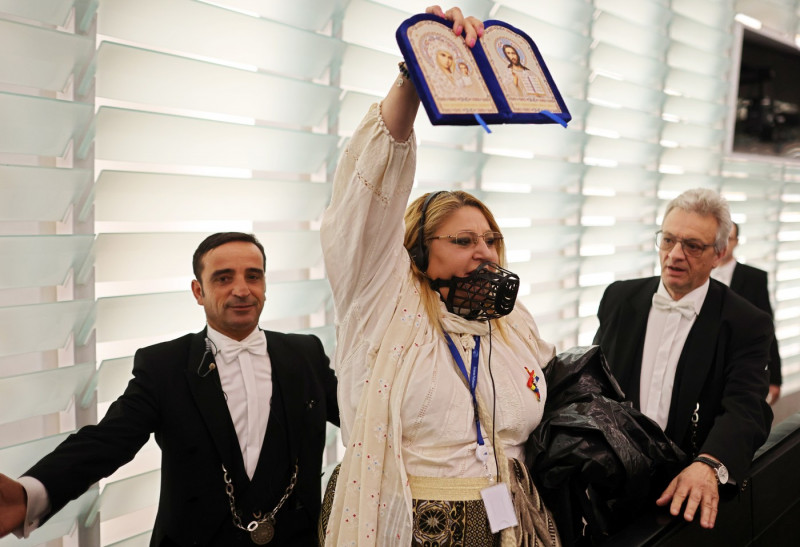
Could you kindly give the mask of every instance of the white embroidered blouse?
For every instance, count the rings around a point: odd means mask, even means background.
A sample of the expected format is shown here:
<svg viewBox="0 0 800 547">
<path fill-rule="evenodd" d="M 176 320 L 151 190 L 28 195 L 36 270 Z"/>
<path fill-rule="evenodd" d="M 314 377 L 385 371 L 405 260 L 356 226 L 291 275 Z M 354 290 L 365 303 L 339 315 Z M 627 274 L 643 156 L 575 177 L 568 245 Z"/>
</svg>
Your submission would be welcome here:
<svg viewBox="0 0 800 547">
<path fill-rule="evenodd" d="M 331 203 L 324 216 L 321 234 L 326 267 L 333 292 L 336 316 L 337 345 L 333 361 L 338 379 L 342 437 L 347 450 L 341 467 L 327 541 L 329 545 L 410 544 L 411 498 L 407 483 L 407 475 L 431 477 L 482 477 L 487 471 L 475 456 L 476 432 L 471 395 L 444 339 L 426 315 L 403 243 L 403 217 L 413 183 L 416 160 L 416 144 L 414 134 L 405 143 L 394 140 L 384 125 L 378 105 L 373 105 L 353 136 L 337 168 Z M 520 302 L 506 319 L 506 338 L 495 331 L 491 337 L 491 372 L 494 382 L 494 394 L 488 366 L 490 342 L 486 323 L 463 320 L 441 308 L 444 327 L 456 344 L 469 371 L 474 333 L 481 336 L 477 390 L 495 424 L 497 441 L 503 443 L 506 457 L 522 458 L 525 440 L 541 420 L 547 393 L 542 368 L 555 354 L 554 346 L 540 339 L 537 325 Z M 538 378 L 539 399 L 527 385 L 531 369 Z M 488 446 L 492 444 L 492 432 L 482 423 L 481 432 Z M 497 472 L 491 461 L 491 474 Z"/>
</svg>

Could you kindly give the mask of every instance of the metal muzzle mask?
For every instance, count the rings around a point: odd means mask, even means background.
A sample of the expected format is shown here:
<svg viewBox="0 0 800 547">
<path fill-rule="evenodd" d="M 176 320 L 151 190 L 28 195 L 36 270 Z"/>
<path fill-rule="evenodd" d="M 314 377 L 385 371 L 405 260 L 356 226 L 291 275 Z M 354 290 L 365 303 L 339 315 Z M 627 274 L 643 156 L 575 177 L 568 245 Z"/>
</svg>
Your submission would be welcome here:
<svg viewBox="0 0 800 547">
<path fill-rule="evenodd" d="M 467 277 L 453 277 L 448 280 L 435 279 L 430 282 L 431 287 L 435 290 L 445 287 L 449 289 L 448 294 L 444 301 L 448 311 L 470 320 L 485 321 L 502 317 L 510 313 L 513 309 L 519 288 L 519 276 L 491 262 L 484 262 Z"/>
</svg>

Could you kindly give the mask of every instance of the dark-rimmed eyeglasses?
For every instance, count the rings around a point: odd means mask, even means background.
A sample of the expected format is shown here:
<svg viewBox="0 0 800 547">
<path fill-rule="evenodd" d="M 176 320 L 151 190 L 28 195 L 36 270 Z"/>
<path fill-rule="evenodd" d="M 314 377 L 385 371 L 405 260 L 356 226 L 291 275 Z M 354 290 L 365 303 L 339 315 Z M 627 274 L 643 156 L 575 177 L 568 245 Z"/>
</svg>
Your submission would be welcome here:
<svg viewBox="0 0 800 547">
<path fill-rule="evenodd" d="M 682 239 L 668 233 L 664 234 L 661 230 L 656 233 L 656 248 L 663 251 L 668 252 L 672 250 L 676 244 L 680 243 L 684 254 L 695 258 L 701 256 L 707 248 L 714 247 L 714 243 L 710 244 L 705 244 L 699 240 L 693 239 Z"/>
<path fill-rule="evenodd" d="M 494 247 L 499 241 L 503 240 L 503 236 L 500 232 L 488 231 L 482 234 L 478 234 L 470 231 L 461 231 L 453 235 L 430 236 L 427 240 L 442 239 L 448 239 L 452 243 L 460 247 L 470 247 L 477 246 L 479 239 L 483 239 L 487 247 Z"/>
</svg>

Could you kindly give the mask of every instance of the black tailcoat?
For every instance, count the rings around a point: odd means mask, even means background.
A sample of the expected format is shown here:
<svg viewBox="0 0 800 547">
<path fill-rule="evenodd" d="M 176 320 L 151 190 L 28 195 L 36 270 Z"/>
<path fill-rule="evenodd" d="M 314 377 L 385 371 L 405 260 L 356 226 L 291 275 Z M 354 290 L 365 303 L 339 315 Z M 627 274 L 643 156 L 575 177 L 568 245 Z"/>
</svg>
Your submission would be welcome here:
<svg viewBox="0 0 800 547">
<path fill-rule="evenodd" d="M 718 281 L 711 279 L 707 296 L 683 347 L 676 370 L 666 434 L 688 454 L 708 453 L 722 461 L 728 469 L 732 478 L 741 485 L 756 449 L 763 444 L 769 432 L 772 416 L 771 409 L 765 401 L 768 389 L 767 363 L 769 343 L 774 338 L 771 318 Z M 645 334 L 652 298 L 658 287 L 659 277 L 615 282 L 606 289 L 598 310 L 600 325 L 593 342 L 600 345 L 616 378 L 628 398 L 639 409 L 640 377 Z M 693 412 L 699 402 L 699 419 L 695 433 L 692 423 Z"/>
<path fill-rule="evenodd" d="M 730 285 L 731 289 L 757 307 L 773 317 L 773 312 L 770 301 L 768 289 L 768 277 L 766 271 L 745 264 L 737 263 L 734 269 Z M 770 384 L 782 385 L 781 359 L 776 338 L 770 346 L 770 360 L 769 364 L 770 378 Z"/>
<path fill-rule="evenodd" d="M 296 460 L 299 469 L 295 490 L 277 514 L 276 535 L 270 545 L 296 545 L 316 539 L 316 526 L 321 500 L 320 476 L 327 421 L 339 425 L 335 377 L 319 339 L 313 336 L 264 331 L 272 367 L 273 390 L 269 420 L 257 468 L 252 481 L 248 479 L 233 424 L 216 369 L 208 370 L 214 356 L 206 352 L 205 331 L 137 350 L 134 360 L 133 379 L 97 425 L 81 428 L 24 474 L 40 479 L 49 493 L 53 514 L 96 482 L 132 459 L 153 432 L 162 452 L 160 501 L 150 545 L 220 545 L 251 544 L 247 535 L 234 528 L 221 465 L 225 465 L 232 479 L 235 499 L 245 525 L 252 520 L 253 511 L 269 512 L 276 506 L 289 484 Z"/>
</svg>

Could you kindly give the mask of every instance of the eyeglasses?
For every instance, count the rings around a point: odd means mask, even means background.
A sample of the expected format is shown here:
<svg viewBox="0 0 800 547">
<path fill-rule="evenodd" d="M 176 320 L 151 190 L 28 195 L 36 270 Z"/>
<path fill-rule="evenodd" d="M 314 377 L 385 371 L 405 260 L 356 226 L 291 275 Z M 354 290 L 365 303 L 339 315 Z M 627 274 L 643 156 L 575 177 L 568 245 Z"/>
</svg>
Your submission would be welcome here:
<svg viewBox="0 0 800 547">
<path fill-rule="evenodd" d="M 714 244 L 705 244 L 698 240 L 694 239 L 683 239 L 667 234 L 663 234 L 661 230 L 656 233 L 656 248 L 668 252 L 672 250 L 677 243 L 681 244 L 683 252 L 687 255 L 695 258 L 701 256 L 707 248 L 714 247 Z"/>
<path fill-rule="evenodd" d="M 453 235 L 432 236 L 427 240 L 440 239 L 449 239 L 451 243 L 460 247 L 468 247 L 477 246 L 479 237 L 483 239 L 487 247 L 493 248 L 499 241 L 503 240 L 503 236 L 500 232 L 488 231 L 483 234 L 479 234 L 468 231 L 461 231 Z"/>
</svg>

